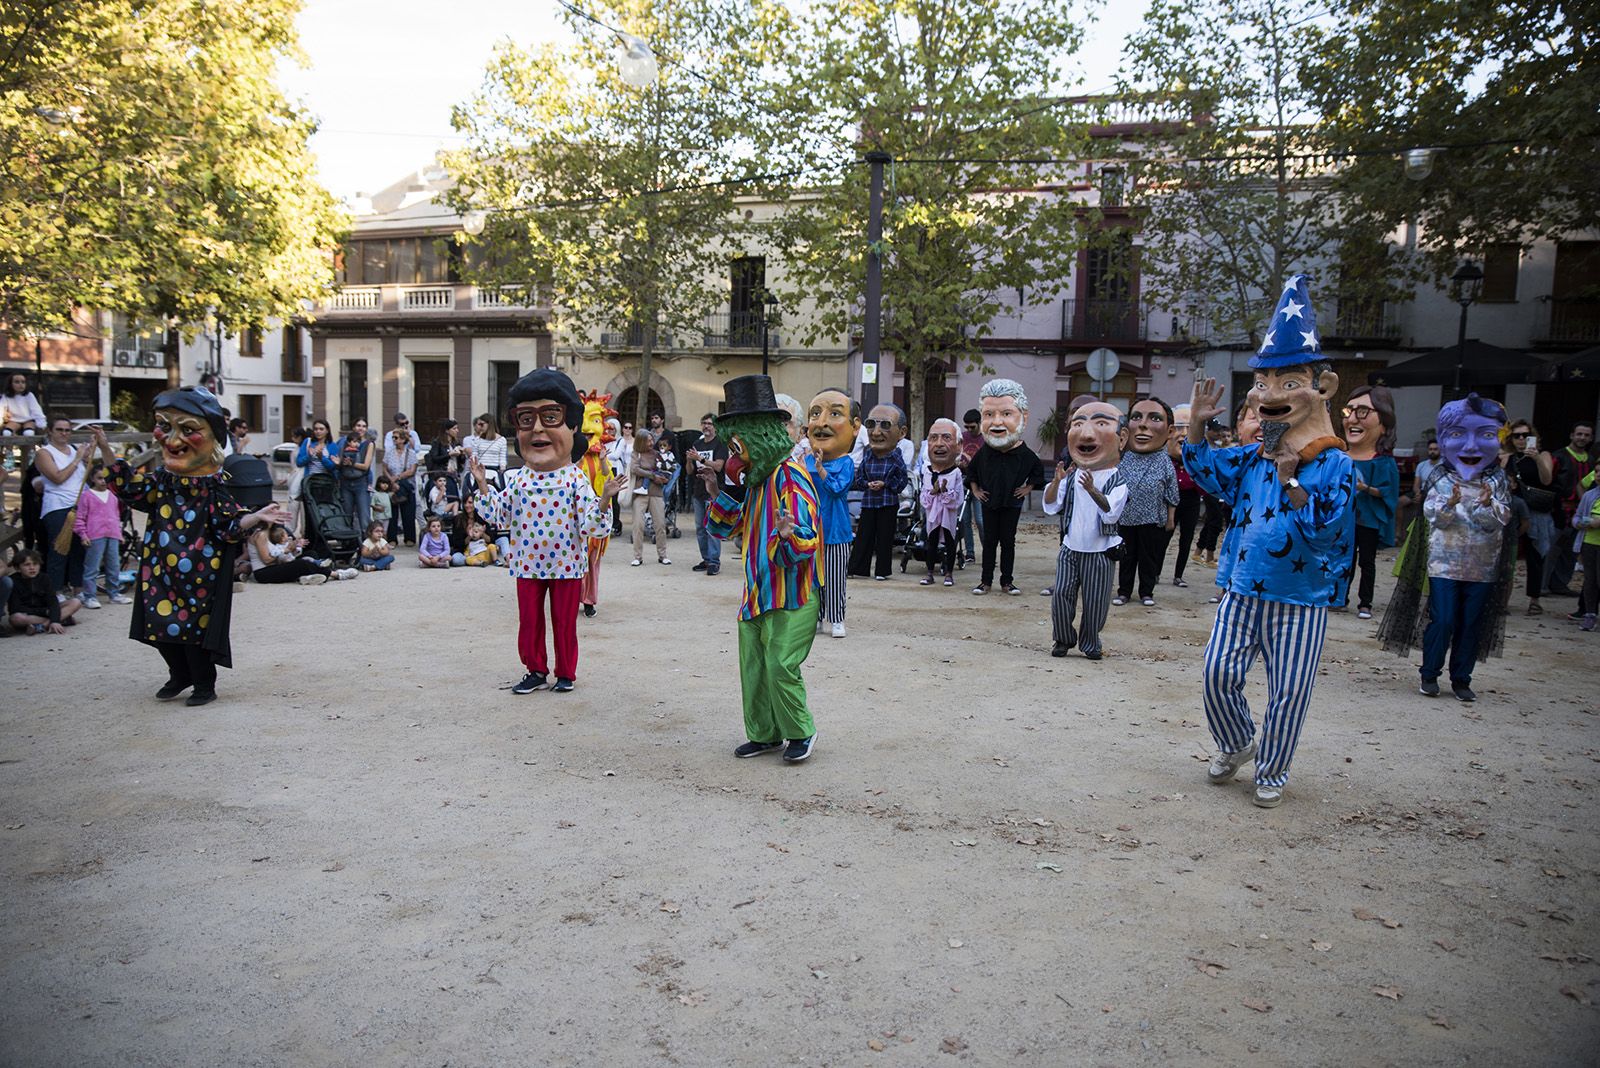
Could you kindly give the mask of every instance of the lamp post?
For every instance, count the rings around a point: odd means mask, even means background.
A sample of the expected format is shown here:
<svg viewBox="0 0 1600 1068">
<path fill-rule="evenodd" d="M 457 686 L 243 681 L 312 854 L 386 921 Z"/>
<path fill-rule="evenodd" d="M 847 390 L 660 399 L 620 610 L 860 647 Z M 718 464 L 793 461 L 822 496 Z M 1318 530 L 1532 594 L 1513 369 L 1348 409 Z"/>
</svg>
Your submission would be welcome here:
<svg viewBox="0 0 1600 1068">
<path fill-rule="evenodd" d="M 1468 312 L 1469 306 L 1479 298 L 1484 277 L 1481 267 L 1471 261 L 1463 261 L 1452 277 L 1452 288 L 1455 300 L 1461 307 L 1458 332 L 1458 353 L 1455 374 L 1453 399 L 1461 396 Z"/>
<path fill-rule="evenodd" d="M 776 295 L 768 291 L 763 299 L 765 305 L 762 323 L 762 355 L 761 374 L 769 375 L 770 329 L 778 303 Z"/>
</svg>

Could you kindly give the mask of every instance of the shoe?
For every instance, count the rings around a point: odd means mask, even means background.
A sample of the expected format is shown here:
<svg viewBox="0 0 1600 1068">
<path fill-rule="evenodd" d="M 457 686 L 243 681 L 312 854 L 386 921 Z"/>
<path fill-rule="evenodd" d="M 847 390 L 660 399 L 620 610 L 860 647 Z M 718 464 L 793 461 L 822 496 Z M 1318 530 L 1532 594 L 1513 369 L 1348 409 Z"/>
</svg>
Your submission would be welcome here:
<svg viewBox="0 0 1600 1068">
<path fill-rule="evenodd" d="M 1222 784 L 1232 781 L 1242 766 L 1254 759 L 1256 752 L 1256 744 L 1253 740 L 1237 753 L 1218 752 L 1212 759 L 1208 767 L 1208 778 L 1214 784 Z"/>
<path fill-rule="evenodd" d="M 573 691 L 574 687 L 574 681 L 570 679 L 558 678 L 555 684 L 551 688 L 551 693 L 568 693 Z"/>
<path fill-rule="evenodd" d="M 1476 702 L 1477 696 L 1467 683 L 1462 684 L 1453 684 L 1452 689 L 1453 693 L 1457 700 L 1466 703 Z"/>
<path fill-rule="evenodd" d="M 1173 581 L 1173 586 L 1180 588 L 1188 588 L 1188 583 L 1182 577 L 1175 577 Z"/>
<path fill-rule="evenodd" d="M 1565 616 L 1567 620 L 1573 622 L 1581 622 L 1585 615 L 1580 611 L 1576 611 Z"/>
<path fill-rule="evenodd" d="M 1440 688 L 1436 679 L 1423 679 L 1419 684 L 1419 693 L 1425 696 L 1432 697 L 1437 697 L 1440 693 Z"/>
<path fill-rule="evenodd" d="M 720 566 L 708 566 L 704 573 L 708 576 L 714 576 L 718 574 L 720 570 Z"/>
<path fill-rule="evenodd" d="M 975 595 L 986 595 L 989 591 L 989 586 L 985 584 L 980 584 L 971 591 Z"/>
<path fill-rule="evenodd" d="M 1208 604 L 1220 604 L 1221 599 L 1219 595 L 1213 595 L 1208 598 Z"/>
<path fill-rule="evenodd" d="M 169 701 L 177 697 L 185 690 L 191 687 L 193 683 L 170 680 L 156 691 L 155 697 L 159 700 Z"/>
<path fill-rule="evenodd" d="M 706 570 L 708 565 L 703 561 L 693 566 L 691 570 L 697 572 L 702 572 Z"/>
<path fill-rule="evenodd" d="M 525 675 L 523 679 L 512 687 L 512 693 L 520 695 L 525 695 L 545 688 L 549 685 L 546 674 L 530 672 Z"/>
<path fill-rule="evenodd" d="M 1544 614 L 1544 610 L 1538 601 L 1530 601 L 1525 614 L 1531 616 Z"/>
<path fill-rule="evenodd" d="M 768 743 L 748 741 L 735 748 L 734 752 L 735 757 L 743 759 L 761 755 L 784 748 L 784 742 L 772 742 Z"/>
<path fill-rule="evenodd" d="M 1119 594 L 1112 599 L 1111 604 L 1114 606 L 1121 606 L 1126 604 L 1129 598 Z"/>
<path fill-rule="evenodd" d="M 323 574 L 318 573 L 301 576 L 298 580 L 299 584 L 303 586 L 319 586 L 329 581 L 329 576 Z"/>
<path fill-rule="evenodd" d="M 120 605 L 133 604 L 133 599 L 120 592 L 113 592 L 109 598 L 111 603 Z"/>
<path fill-rule="evenodd" d="M 588 618 L 593 618 L 596 614 L 596 606 L 592 604 L 584 604 L 582 608 L 584 616 Z"/>
<path fill-rule="evenodd" d="M 931 572 L 923 578 L 919 580 L 919 585 L 924 586 L 930 586 L 934 584 L 935 580 L 933 575 Z"/>
<path fill-rule="evenodd" d="M 1372 612 L 1370 607 L 1363 607 L 1358 609 L 1358 618 L 1364 620 L 1368 620 L 1372 618 Z"/>
<path fill-rule="evenodd" d="M 1596 629 L 1597 617 L 1596 613 L 1591 613 L 1584 616 L 1583 620 L 1580 625 L 1581 630 L 1587 632 L 1591 632 Z"/>
<path fill-rule="evenodd" d="M 943 585 L 947 587 L 954 587 L 954 578 L 950 575 L 945 575 L 943 578 Z"/>
<path fill-rule="evenodd" d="M 842 638 L 846 636 L 846 627 L 845 622 L 842 621 L 831 624 L 831 633 L 834 638 Z"/>
<path fill-rule="evenodd" d="M 672 561 L 668 558 L 662 557 L 658 559 L 658 565 L 671 565 Z"/>
<path fill-rule="evenodd" d="M 359 576 L 360 572 L 352 567 L 348 567 L 334 571 L 332 577 L 340 581 L 347 581 L 355 579 Z"/>
<path fill-rule="evenodd" d="M 1156 603 L 1153 597 L 1145 597 L 1140 600 L 1143 607 L 1154 607 Z"/>
<path fill-rule="evenodd" d="M 185 702 L 186 706 L 195 707 L 202 706 L 210 703 L 218 699 L 215 690 L 202 692 L 197 690 L 190 695 Z"/>
<path fill-rule="evenodd" d="M 58 605 L 63 605 L 67 602 L 68 598 L 66 594 L 59 592 L 56 595 Z"/>
<path fill-rule="evenodd" d="M 1013 584 L 1002 587 L 1008 595 L 1015 596 L 1019 596 L 1022 594 L 1022 590 Z"/>
<path fill-rule="evenodd" d="M 1083 654 L 1086 659 L 1093 661 L 1100 661 L 1103 657 L 1102 651 L 1086 652 Z"/>
<path fill-rule="evenodd" d="M 86 595 L 81 600 L 81 605 L 84 609 L 97 610 L 102 607 L 101 603 L 95 597 Z"/>
<path fill-rule="evenodd" d="M 1579 591 L 1565 587 L 1547 589 L 1541 596 L 1551 596 L 1574 597 L 1578 596 Z"/>
<path fill-rule="evenodd" d="M 1072 647 L 1064 642 L 1057 641 L 1053 644 L 1050 656 L 1058 658 L 1065 657 Z"/>
<path fill-rule="evenodd" d="M 1282 801 L 1282 788 L 1273 786 L 1259 785 L 1255 788 L 1252 800 L 1257 807 L 1268 808 L 1277 807 Z"/>
<path fill-rule="evenodd" d="M 816 737 L 815 733 L 808 738 L 789 741 L 783 752 L 782 758 L 785 763 L 798 763 L 808 759 L 814 749 Z"/>
<path fill-rule="evenodd" d="M 642 559 L 634 559 L 629 566 L 636 567 L 642 566 Z"/>
<path fill-rule="evenodd" d="M 1054 587 L 1045 587 L 1040 590 L 1040 596 L 1053 596 L 1054 591 Z"/>
<path fill-rule="evenodd" d="M 880 582 L 889 580 L 889 576 L 883 575 L 874 575 L 874 580 Z"/>
</svg>

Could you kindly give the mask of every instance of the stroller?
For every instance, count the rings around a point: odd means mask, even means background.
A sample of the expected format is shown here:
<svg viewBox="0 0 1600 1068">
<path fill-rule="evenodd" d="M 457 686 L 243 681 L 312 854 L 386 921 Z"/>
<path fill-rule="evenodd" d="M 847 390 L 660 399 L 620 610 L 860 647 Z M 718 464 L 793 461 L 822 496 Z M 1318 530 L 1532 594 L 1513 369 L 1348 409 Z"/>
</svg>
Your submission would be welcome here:
<svg viewBox="0 0 1600 1068">
<path fill-rule="evenodd" d="M 909 480 L 902 491 L 897 505 L 894 543 L 901 548 L 900 571 L 905 574 L 910 560 L 926 561 L 927 539 L 925 516 L 920 500 L 920 484 L 924 469 L 919 463 L 915 476 Z"/>
<path fill-rule="evenodd" d="M 357 530 L 355 517 L 345 509 L 340 497 L 337 478 L 319 471 L 304 478 L 302 489 L 305 506 L 305 534 L 313 556 L 331 559 L 340 566 L 351 566 L 355 562 L 364 533 Z"/>
</svg>

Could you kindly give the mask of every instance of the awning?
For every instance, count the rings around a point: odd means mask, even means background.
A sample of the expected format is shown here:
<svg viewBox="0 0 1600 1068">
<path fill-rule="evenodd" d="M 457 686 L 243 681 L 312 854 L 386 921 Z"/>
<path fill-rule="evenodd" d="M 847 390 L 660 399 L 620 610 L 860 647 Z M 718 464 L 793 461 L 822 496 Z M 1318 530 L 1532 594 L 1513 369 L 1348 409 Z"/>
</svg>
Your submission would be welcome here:
<svg viewBox="0 0 1600 1068">
<path fill-rule="evenodd" d="M 1529 382 L 1533 373 L 1543 367 L 1544 360 L 1521 351 L 1505 349 L 1475 340 L 1465 342 L 1465 361 L 1461 359 L 1461 347 L 1454 345 L 1418 356 L 1371 373 L 1368 377 L 1368 384 L 1395 387 L 1422 385 L 1434 385 L 1449 388 L 1455 383 L 1457 364 L 1461 363 L 1461 384 L 1465 389 L 1478 386 L 1519 384 Z"/>
<path fill-rule="evenodd" d="M 1531 380 L 1537 382 L 1600 382 L 1600 345 L 1566 357 L 1549 361 L 1537 368 Z"/>
</svg>

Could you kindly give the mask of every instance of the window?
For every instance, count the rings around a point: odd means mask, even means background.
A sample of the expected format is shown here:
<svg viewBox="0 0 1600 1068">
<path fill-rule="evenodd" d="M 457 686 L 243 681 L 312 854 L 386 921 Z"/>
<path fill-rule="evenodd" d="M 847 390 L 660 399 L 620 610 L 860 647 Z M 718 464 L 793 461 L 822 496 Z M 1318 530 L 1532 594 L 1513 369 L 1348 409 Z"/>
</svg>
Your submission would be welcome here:
<svg viewBox="0 0 1600 1068">
<path fill-rule="evenodd" d="M 342 285 L 418 284 L 442 284 L 461 281 L 461 249 L 452 239 L 423 236 L 398 238 L 353 240 L 335 256 L 336 280 Z"/>
<path fill-rule="evenodd" d="M 1099 171 L 1101 207 L 1121 207 L 1124 202 L 1124 169 L 1119 166 L 1105 166 Z"/>
<path fill-rule="evenodd" d="M 280 377 L 283 382 L 302 382 L 306 377 L 300 329 L 296 326 L 291 325 L 283 327 Z"/>
<path fill-rule="evenodd" d="M 729 345 L 736 347 L 758 347 L 761 342 L 762 320 L 765 312 L 764 299 L 766 295 L 764 256 L 743 256 L 732 260 L 730 275 L 730 306 Z"/>
<path fill-rule="evenodd" d="M 239 351 L 241 357 L 261 358 L 263 354 L 263 337 L 260 328 L 248 327 L 242 330 L 239 336 Z"/>
<path fill-rule="evenodd" d="M 1134 252 L 1132 235 L 1128 230 L 1119 230 L 1100 234 L 1097 241 L 1087 250 L 1086 271 L 1086 298 L 1091 301 L 1126 301 L 1130 297 L 1134 272 Z"/>
<path fill-rule="evenodd" d="M 1520 262 L 1521 249 L 1517 243 L 1494 243 L 1485 247 L 1483 258 L 1483 283 L 1479 299 L 1484 302 L 1514 302 L 1517 298 L 1517 279 Z"/>
<path fill-rule="evenodd" d="M 356 420 L 369 418 L 367 403 L 367 360 L 342 360 L 340 367 L 341 406 L 339 431 L 347 430 Z"/>
<path fill-rule="evenodd" d="M 236 398 L 236 407 L 235 415 L 246 420 L 249 434 L 258 436 L 265 433 L 264 410 L 264 396 L 255 394 L 239 394 Z"/>
<path fill-rule="evenodd" d="M 489 362 L 489 394 L 493 411 L 500 422 L 505 423 L 505 413 L 508 408 L 508 393 L 520 376 L 520 364 L 516 361 L 495 361 Z"/>
</svg>

